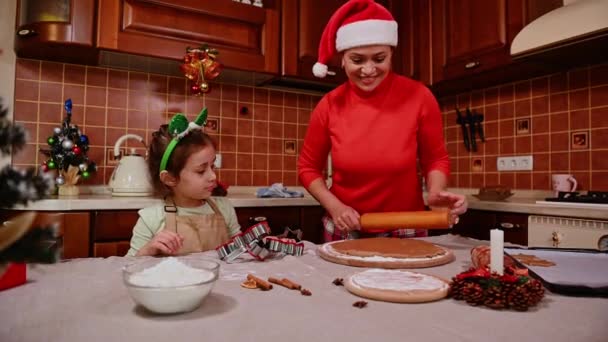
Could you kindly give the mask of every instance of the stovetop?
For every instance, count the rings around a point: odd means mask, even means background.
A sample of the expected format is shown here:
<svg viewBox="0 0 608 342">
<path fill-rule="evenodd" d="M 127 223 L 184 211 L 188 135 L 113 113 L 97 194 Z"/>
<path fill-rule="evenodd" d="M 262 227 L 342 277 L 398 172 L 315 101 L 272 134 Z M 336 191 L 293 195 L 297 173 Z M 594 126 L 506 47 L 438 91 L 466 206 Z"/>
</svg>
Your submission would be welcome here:
<svg viewBox="0 0 608 342">
<path fill-rule="evenodd" d="M 577 192 L 559 192 L 557 197 L 546 198 L 545 201 L 558 202 L 566 202 L 583 203 L 587 203 L 608 204 L 608 192 L 596 191 L 588 191 L 584 194 Z"/>
</svg>

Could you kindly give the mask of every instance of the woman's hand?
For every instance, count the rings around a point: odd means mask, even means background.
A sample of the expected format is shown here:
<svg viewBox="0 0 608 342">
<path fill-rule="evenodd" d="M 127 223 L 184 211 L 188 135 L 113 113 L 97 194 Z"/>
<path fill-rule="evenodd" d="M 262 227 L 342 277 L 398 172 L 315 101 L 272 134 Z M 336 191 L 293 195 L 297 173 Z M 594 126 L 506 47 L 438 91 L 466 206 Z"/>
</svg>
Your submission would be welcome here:
<svg viewBox="0 0 608 342">
<path fill-rule="evenodd" d="M 158 233 L 143 247 L 138 251 L 137 255 L 139 256 L 148 255 L 152 256 L 160 254 L 167 255 L 175 255 L 183 245 L 184 238 L 180 235 L 174 232 L 163 229 Z"/>
<path fill-rule="evenodd" d="M 351 207 L 345 205 L 341 203 L 329 211 L 333 222 L 336 227 L 341 230 L 345 230 L 349 231 L 354 230 L 360 230 L 360 216 L 358 212 Z"/>
<path fill-rule="evenodd" d="M 427 202 L 428 206 L 433 207 L 440 207 L 449 208 L 451 216 L 451 220 L 454 224 L 458 223 L 458 216 L 464 214 L 467 209 L 467 201 L 464 195 L 457 194 L 445 191 L 441 191 L 437 192 L 429 192 L 427 198 Z"/>
</svg>

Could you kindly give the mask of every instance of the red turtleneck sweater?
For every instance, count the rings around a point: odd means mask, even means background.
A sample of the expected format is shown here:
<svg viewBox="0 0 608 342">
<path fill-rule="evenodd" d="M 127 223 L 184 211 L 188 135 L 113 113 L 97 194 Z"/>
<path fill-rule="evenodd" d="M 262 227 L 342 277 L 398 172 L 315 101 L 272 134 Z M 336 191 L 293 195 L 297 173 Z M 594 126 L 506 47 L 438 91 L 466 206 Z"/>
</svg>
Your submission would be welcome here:
<svg viewBox="0 0 608 342">
<path fill-rule="evenodd" d="M 425 176 L 432 170 L 438 170 L 449 176 L 449 160 L 444 141 L 441 114 L 437 103 L 431 92 L 422 83 L 391 73 L 371 92 L 364 92 L 349 81 L 324 96 L 313 111 L 298 162 L 298 171 L 301 182 L 307 188 L 313 180 L 322 177 L 322 170 L 326 167 L 327 155 L 331 150 L 333 170 L 333 184 L 330 191 L 345 204 L 352 207 L 361 214 L 371 212 L 404 211 L 425 210 L 421 188 L 417 175 L 417 158 Z"/>
</svg>

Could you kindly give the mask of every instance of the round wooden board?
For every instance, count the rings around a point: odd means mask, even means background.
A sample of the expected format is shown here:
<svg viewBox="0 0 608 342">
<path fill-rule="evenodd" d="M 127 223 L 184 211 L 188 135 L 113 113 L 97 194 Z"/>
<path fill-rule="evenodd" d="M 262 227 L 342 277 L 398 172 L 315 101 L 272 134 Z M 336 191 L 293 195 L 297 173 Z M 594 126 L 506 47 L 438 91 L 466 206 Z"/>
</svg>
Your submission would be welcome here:
<svg viewBox="0 0 608 342">
<path fill-rule="evenodd" d="M 357 296 L 373 300 L 401 303 L 419 303 L 435 301 L 445 298 L 448 294 L 449 284 L 446 280 L 431 275 L 403 270 L 389 270 L 372 269 L 349 276 L 345 282 L 345 288 L 350 292 Z M 367 283 L 361 280 L 362 275 L 367 278 Z"/>
<path fill-rule="evenodd" d="M 331 245 L 341 241 L 337 241 L 324 244 L 317 249 L 320 257 L 330 262 L 349 266 L 362 267 L 393 269 L 416 268 L 421 268 L 432 267 L 446 264 L 456 260 L 452 251 L 444 247 L 436 245 L 434 245 L 445 251 L 445 254 L 432 257 L 410 258 L 400 258 L 376 256 L 368 257 L 360 257 L 343 254 L 333 249 Z"/>
</svg>

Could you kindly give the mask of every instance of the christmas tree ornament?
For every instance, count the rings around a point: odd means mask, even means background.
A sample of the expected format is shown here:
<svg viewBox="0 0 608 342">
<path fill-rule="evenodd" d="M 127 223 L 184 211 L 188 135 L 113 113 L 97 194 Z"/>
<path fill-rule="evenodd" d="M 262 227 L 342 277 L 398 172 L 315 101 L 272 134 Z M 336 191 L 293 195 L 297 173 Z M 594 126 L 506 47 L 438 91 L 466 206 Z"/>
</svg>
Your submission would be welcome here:
<svg viewBox="0 0 608 342">
<path fill-rule="evenodd" d="M 186 54 L 183 58 L 183 64 L 180 65 L 180 70 L 189 81 L 190 79 L 190 94 L 197 96 L 209 92 L 211 89 L 208 82 L 218 77 L 222 70 L 222 66 L 216 59 L 219 52 L 205 44 L 198 48 L 187 48 Z"/>
<path fill-rule="evenodd" d="M 82 152 L 80 147 L 76 146 L 74 146 L 72 150 L 72 151 L 75 155 L 79 155 Z"/>
<path fill-rule="evenodd" d="M 47 164 L 43 164 L 41 165 L 41 169 L 43 172 L 47 172 L 49 169 L 48 165 Z"/>
<path fill-rule="evenodd" d="M 88 144 L 89 140 L 88 141 L 88 136 L 84 135 L 80 135 L 80 143 L 83 144 Z"/>
<path fill-rule="evenodd" d="M 65 184 L 65 178 L 62 176 L 58 176 L 57 178 L 56 176 L 55 183 L 60 186 Z"/>
<path fill-rule="evenodd" d="M 56 140 L 54 137 L 49 137 L 47 140 L 48 145 L 52 145 L 51 146 L 55 144 Z"/>
<path fill-rule="evenodd" d="M 53 160 L 49 160 L 46 164 L 47 165 L 49 169 L 54 169 L 56 168 L 56 164 Z"/>
<path fill-rule="evenodd" d="M 82 163 L 78 165 L 81 172 L 82 171 L 87 171 L 88 165 L 86 163 Z"/>
<path fill-rule="evenodd" d="M 56 126 L 53 130 L 54 134 L 57 135 L 61 133 L 62 132 L 61 128 L 57 127 Z"/>
<path fill-rule="evenodd" d="M 81 174 L 81 175 L 83 178 L 84 179 L 88 179 L 90 177 L 90 173 L 87 171 L 83 171 Z"/>
<path fill-rule="evenodd" d="M 67 139 L 62 142 L 62 147 L 66 150 L 70 150 L 74 147 L 74 143 L 70 140 Z"/>
</svg>

